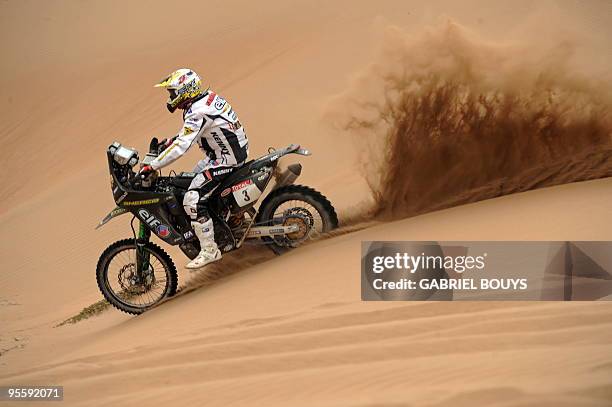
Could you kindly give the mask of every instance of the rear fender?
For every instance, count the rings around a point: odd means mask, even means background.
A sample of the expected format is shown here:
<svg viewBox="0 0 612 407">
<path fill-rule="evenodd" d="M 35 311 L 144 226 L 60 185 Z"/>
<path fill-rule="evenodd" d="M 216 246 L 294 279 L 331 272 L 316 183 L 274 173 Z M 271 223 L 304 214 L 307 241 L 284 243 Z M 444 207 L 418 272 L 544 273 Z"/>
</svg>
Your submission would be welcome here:
<svg viewBox="0 0 612 407">
<path fill-rule="evenodd" d="M 96 227 L 95 229 L 99 229 L 101 227 L 112 219 L 116 217 L 129 212 L 126 208 L 116 207 L 106 215 L 100 222 Z"/>
</svg>

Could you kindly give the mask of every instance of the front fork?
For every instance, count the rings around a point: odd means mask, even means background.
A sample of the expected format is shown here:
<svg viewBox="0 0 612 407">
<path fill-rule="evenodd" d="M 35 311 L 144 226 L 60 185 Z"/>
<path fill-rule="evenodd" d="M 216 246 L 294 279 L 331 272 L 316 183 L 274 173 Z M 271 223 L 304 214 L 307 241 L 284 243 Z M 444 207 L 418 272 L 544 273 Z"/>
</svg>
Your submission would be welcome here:
<svg viewBox="0 0 612 407">
<path fill-rule="evenodd" d="M 138 233 L 136 237 L 136 257 L 137 273 L 138 279 L 142 281 L 144 276 L 142 271 L 148 271 L 150 267 L 150 254 L 148 250 L 146 250 L 146 244 L 150 241 L 151 232 L 145 225 L 143 222 L 139 222 L 139 228 Z"/>
</svg>

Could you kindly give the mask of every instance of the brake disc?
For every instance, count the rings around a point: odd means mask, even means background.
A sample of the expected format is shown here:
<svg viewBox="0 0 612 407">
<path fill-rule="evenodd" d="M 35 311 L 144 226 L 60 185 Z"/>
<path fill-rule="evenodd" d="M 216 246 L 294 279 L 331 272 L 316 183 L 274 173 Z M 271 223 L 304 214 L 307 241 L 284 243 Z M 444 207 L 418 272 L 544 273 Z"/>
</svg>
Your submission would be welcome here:
<svg viewBox="0 0 612 407">
<path fill-rule="evenodd" d="M 135 269 L 135 263 L 128 263 L 119 270 L 118 277 L 118 281 L 123 291 L 132 294 L 142 294 L 150 290 L 155 282 L 155 278 L 152 269 L 144 271 L 143 281 L 139 281 Z"/>
<path fill-rule="evenodd" d="M 283 226 L 289 226 L 294 225 L 298 226 L 298 230 L 282 236 L 275 237 L 274 240 L 278 245 L 285 247 L 296 247 L 308 238 L 314 226 L 314 219 L 310 212 L 304 208 L 295 207 L 297 208 L 291 208 L 283 212 Z"/>
</svg>

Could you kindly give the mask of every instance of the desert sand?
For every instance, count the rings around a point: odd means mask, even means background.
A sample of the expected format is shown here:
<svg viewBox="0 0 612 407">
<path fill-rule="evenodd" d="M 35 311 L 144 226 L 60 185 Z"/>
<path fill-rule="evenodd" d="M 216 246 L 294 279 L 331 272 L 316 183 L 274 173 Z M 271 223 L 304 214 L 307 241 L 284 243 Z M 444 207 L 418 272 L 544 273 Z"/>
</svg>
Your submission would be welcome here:
<svg viewBox="0 0 612 407">
<path fill-rule="evenodd" d="M 76 324 L 55 326 L 101 298 L 94 277 L 98 256 L 109 244 L 130 234 L 127 220 L 119 217 L 97 232 L 92 228 L 113 206 L 103 150 L 115 139 L 144 151 L 150 137 L 167 137 L 180 127 L 180 115 L 169 115 L 164 106 L 166 96 L 151 86 L 173 69 L 187 65 L 202 74 L 236 109 L 250 136 L 252 157 L 263 154 L 269 147 L 300 143 L 312 151 L 299 182 L 315 187 L 329 197 L 343 219 L 352 219 L 373 200 L 362 170 L 368 153 L 350 132 L 337 130 L 330 119 L 337 95 L 354 86 L 353 76 L 377 57 L 388 25 L 418 31 L 447 17 L 478 31 L 492 41 L 521 37 L 525 25 L 543 21 L 587 39 L 595 56 L 589 65 L 593 69 L 609 67 L 610 7 L 606 2 L 498 2 L 339 1 L 253 2 L 238 0 L 221 4 L 146 2 L 7 1 L 0 4 L 1 59 L 0 139 L 1 187 L 0 224 L 5 236 L 0 247 L 0 384 L 63 384 L 66 405 L 253 405 L 338 406 L 609 405 L 612 399 L 612 310 L 608 303 L 507 302 L 457 303 L 361 303 L 359 284 L 360 241 L 371 240 L 612 240 L 612 182 L 608 178 L 529 191 L 388 222 L 376 222 L 361 230 L 322 240 L 280 257 L 245 250 L 226 257 L 218 267 L 227 266 L 227 276 L 197 289 L 206 276 L 180 271 L 179 283 L 187 293 L 135 318 L 112 309 Z M 190 170 L 199 153 L 194 149 L 172 167 L 177 170 Z M 181 270 L 187 259 L 176 249 L 166 247 Z"/>
</svg>

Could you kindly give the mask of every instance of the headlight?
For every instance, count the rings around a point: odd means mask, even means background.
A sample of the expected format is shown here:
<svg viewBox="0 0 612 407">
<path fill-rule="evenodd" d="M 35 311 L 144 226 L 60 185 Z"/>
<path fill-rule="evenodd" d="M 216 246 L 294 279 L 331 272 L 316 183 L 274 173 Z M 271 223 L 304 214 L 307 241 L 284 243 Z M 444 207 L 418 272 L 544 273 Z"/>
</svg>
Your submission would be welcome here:
<svg viewBox="0 0 612 407">
<path fill-rule="evenodd" d="M 138 163 L 138 154 L 135 150 L 124 147 L 120 145 L 119 146 L 113 145 L 110 150 L 113 155 L 114 161 L 121 165 L 125 165 L 128 164 L 131 168 Z"/>
</svg>

